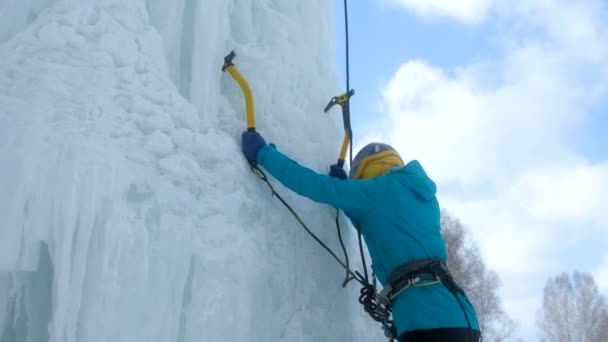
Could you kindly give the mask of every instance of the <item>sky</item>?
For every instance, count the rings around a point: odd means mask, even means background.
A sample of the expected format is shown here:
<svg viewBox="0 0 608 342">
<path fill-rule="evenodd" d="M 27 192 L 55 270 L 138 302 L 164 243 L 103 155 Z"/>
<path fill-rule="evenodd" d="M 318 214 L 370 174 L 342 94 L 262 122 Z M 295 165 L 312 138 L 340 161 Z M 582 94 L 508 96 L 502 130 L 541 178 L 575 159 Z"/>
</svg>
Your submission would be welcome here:
<svg viewBox="0 0 608 342">
<path fill-rule="evenodd" d="M 526 340 L 536 339 L 535 319 L 547 278 L 561 273 L 577 270 L 592 273 L 604 295 L 608 293 L 608 213 L 604 196 L 608 188 L 608 79 L 608 4 L 604 1 L 584 1 L 548 0 L 507 2 L 494 0 L 472 0 L 453 2 L 434 0 L 361 0 L 349 3 L 350 57 L 350 82 L 356 93 L 351 103 L 355 150 L 370 141 L 379 140 L 390 143 L 407 159 L 418 159 L 438 185 L 438 197 L 442 206 L 460 219 L 471 232 L 490 268 L 498 272 L 503 282 L 501 294 L 507 312 L 519 321 L 518 334 Z M 337 63 L 344 78 L 344 40 L 343 1 L 335 1 L 337 48 Z"/>
</svg>

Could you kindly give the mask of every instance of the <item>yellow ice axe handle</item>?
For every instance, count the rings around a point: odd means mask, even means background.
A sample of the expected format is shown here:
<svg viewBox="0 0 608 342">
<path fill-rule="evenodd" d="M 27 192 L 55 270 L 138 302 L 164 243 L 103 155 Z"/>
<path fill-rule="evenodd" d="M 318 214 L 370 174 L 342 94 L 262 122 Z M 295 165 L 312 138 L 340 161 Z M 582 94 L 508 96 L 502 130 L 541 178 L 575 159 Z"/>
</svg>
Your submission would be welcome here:
<svg viewBox="0 0 608 342">
<path fill-rule="evenodd" d="M 246 105 L 247 127 L 248 131 L 255 131 L 255 117 L 253 99 L 251 90 L 248 84 L 244 78 L 236 68 L 232 62 L 236 55 L 232 50 L 229 55 L 224 58 L 224 64 L 222 68 L 222 72 L 227 70 L 230 74 L 240 86 L 244 94 Z"/>
<path fill-rule="evenodd" d="M 234 65 L 229 65 L 226 69 L 235 80 L 240 86 L 244 94 L 245 98 L 246 105 L 247 125 L 248 130 L 255 130 L 255 118 L 253 100 L 252 94 L 250 88 L 248 84 L 244 78 L 239 72 Z"/>
<path fill-rule="evenodd" d="M 350 142 L 350 140 L 347 134 L 345 134 L 344 137 L 343 142 L 340 153 L 338 161 L 338 163 L 337 163 L 339 167 L 343 167 L 344 165 L 348 147 Z"/>
</svg>

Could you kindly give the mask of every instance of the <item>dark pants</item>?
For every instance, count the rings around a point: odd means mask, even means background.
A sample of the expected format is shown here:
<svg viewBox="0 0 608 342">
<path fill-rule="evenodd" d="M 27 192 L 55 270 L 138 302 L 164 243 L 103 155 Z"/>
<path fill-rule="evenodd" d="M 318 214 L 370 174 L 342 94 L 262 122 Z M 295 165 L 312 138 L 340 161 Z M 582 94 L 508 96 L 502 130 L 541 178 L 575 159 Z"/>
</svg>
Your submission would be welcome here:
<svg viewBox="0 0 608 342">
<path fill-rule="evenodd" d="M 428 329 L 409 331 L 402 334 L 399 338 L 399 342 L 479 342 L 481 335 L 479 331 L 466 328 L 439 328 L 435 329 Z"/>
</svg>

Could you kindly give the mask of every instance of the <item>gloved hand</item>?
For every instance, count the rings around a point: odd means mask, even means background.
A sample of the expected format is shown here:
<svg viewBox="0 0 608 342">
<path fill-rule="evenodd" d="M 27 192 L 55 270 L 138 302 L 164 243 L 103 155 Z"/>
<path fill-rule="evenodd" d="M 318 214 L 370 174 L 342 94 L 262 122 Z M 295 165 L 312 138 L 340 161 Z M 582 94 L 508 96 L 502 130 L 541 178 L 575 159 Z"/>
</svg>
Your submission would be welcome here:
<svg viewBox="0 0 608 342">
<path fill-rule="evenodd" d="M 344 180 L 348 178 L 346 173 L 344 169 L 340 166 L 336 164 L 334 164 L 330 166 L 330 169 L 329 176 L 340 179 Z"/>
<path fill-rule="evenodd" d="M 258 132 L 254 131 L 244 131 L 242 134 L 242 142 L 241 146 L 242 152 L 246 159 L 250 162 L 257 162 L 257 156 L 259 152 L 263 147 L 267 145 L 264 139 Z"/>
</svg>

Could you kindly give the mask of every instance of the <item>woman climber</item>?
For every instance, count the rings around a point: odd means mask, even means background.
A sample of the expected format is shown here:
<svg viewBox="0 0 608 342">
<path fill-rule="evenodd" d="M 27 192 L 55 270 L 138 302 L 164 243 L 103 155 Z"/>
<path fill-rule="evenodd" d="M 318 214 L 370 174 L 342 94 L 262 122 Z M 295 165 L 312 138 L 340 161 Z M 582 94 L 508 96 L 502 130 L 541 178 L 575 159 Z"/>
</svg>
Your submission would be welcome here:
<svg viewBox="0 0 608 342">
<path fill-rule="evenodd" d="M 329 176 L 317 173 L 300 165 L 277 150 L 274 145 L 267 145 L 262 136 L 253 129 L 242 133 L 242 151 L 247 160 L 263 167 L 287 188 L 314 201 L 334 206 L 344 211 L 363 236 L 372 260 L 374 273 L 384 288 L 382 294 L 390 300 L 395 329 L 400 342 L 435 341 L 480 341 L 480 333 L 475 311 L 463 291 L 454 281 L 445 264 L 447 257 L 445 243 L 440 232 L 440 210 L 436 195 L 436 185 L 427 175 L 418 161 L 411 161 L 405 165 L 398 153 L 390 146 L 382 143 L 370 143 L 358 152 L 352 163 L 348 177 L 343 169 L 335 164 L 330 167 Z"/>
</svg>

